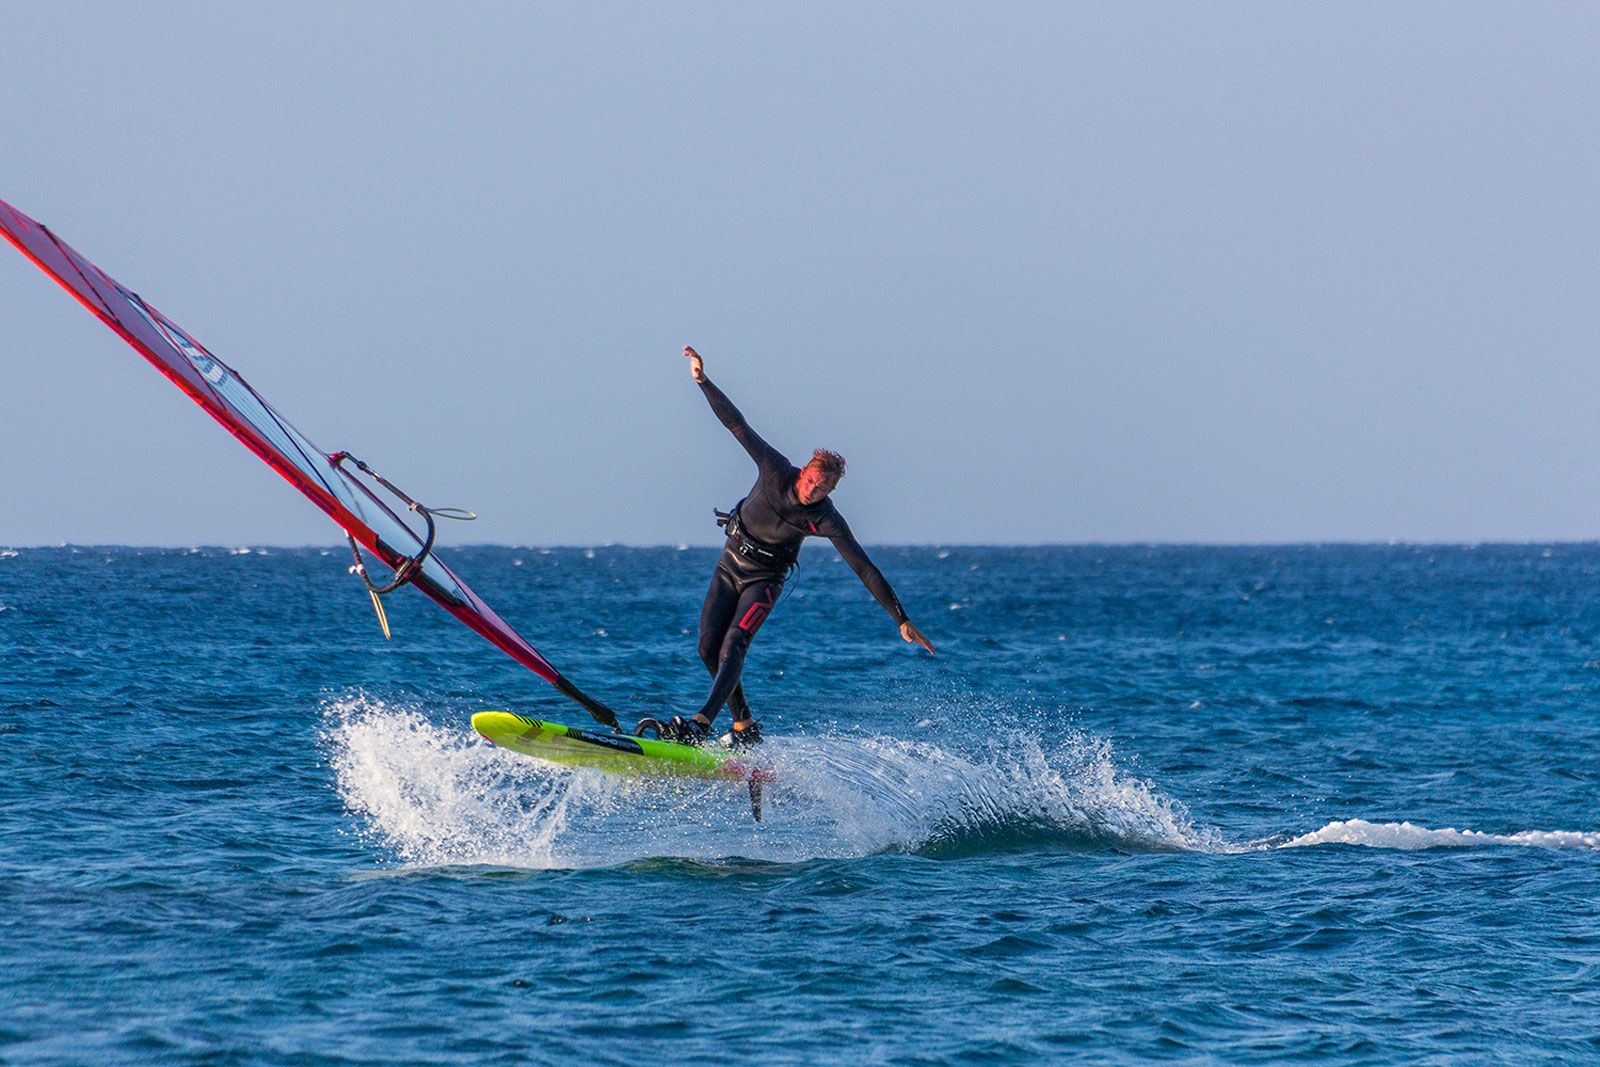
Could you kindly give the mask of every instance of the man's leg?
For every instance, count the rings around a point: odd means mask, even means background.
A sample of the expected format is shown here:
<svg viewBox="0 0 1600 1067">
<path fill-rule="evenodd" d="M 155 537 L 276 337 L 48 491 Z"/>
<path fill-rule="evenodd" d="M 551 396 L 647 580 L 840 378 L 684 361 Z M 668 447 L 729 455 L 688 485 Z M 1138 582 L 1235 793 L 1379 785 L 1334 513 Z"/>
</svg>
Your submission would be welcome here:
<svg viewBox="0 0 1600 1067">
<path fill-rule="evenodd" d="M 734 619 L 739 597 L 739 590 L 732 576 L 720 564 L 714 571 L 701 611 L 699 623 L 698 654 L 714 678 L 720 665 L 720 651 L 728 630 Z"/>
<path fill-rule="evenodd" d="M 739 687 L 744 662 L 751 641 L 773 607 L 783 583 L 779 581 L 753 583 L 742 590 L 733 613 L 732 625 L 727 627 L 718 655 L 717 668 L 711 691 L 704 705 L 695 717 L 709 723 Z M 749 718 L 748 704 L 744 704 L 742 716 L 735 712 L 737 719 Z"/>
<path fill-rule="evenodd" d="M 715 571 L 702 608 L 699 625 L 698 654 L 714 679 L 720 666 L 722 644 L 734 619 L 739 599 L 739 591 L 733 579 L 720 565 Z M 727 701 L 727 705 L 733 713 L 735 723 L 751 720 L 753 716 L 741 683 L 736 684 Z"/>
<path fill-rule="evenodd" d="M 734 688 L 728 699 L 727 704 L 731 711 L 736 724 L 748 722 L 753 719 L 753 713 L 745 696 L 741 680 Z"/>
<path fill-rule="evenodd" d="M 714 677 L 722 654 L 722 639 L 728 635 L 728 628 L 733 622 L 734 609 L 739 607 L 739 586 L 721 565 L 710 574 L 710 589 L 706 589 L 706 603 L 701 604 L 701 632 L 698 651 L 702 662 Z"/>
</svg>

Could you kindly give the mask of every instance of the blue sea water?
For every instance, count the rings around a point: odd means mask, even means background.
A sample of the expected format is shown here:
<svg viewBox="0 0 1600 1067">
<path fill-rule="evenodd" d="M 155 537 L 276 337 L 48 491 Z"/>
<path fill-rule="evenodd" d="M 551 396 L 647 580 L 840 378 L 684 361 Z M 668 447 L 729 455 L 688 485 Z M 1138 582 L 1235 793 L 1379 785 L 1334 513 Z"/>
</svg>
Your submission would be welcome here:
<svg viewBox="0 0 1600 1067">
<path fill-rule="evenodd" d="M 755 644 L 746 678 L 777 781 L 760 825 L 736 786 L 635 782 L 547 768 L 475 738 L 470 713 L 500 707 L 578 723 L 583 713 L 411 590 L 389 598 L 394 640 L 384 642 L 340 549 L 29 548 L 0 552 L 0 1060 L 7 1062 L 350 1063 L 771 1061 L 780 1063 L 1289 1062 L 1571 1062 L 1600 1056 L 1600 547 L 1405 546 L 880 548 L 873 553 L 939 651 L 915 652 L 830 551 L 809 549 L 796 581 Z M 480 548 L 448 553 L 457 571 L 569 675 L 631 715 L 692 709 L 707 686 L 691 633 L 714 556 L 711 550 Z"/>
</svg>

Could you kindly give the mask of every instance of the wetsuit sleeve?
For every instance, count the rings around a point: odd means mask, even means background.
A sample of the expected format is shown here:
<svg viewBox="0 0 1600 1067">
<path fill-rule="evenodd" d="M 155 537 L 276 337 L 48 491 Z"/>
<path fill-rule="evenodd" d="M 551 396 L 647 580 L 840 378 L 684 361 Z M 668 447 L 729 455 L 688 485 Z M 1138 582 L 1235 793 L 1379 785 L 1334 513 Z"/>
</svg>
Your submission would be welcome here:
<svg viewBox="0 0 1600 1067">
<path fill-rule="evenodd" d="M 871 561 L 841 516 L 835 513 L 833 520 L 823 532 L 833 544 L 843 560 L 847 563 L 877 601 L 895 620 L 897 624 L 904 624 L 909 619 L 888 581 Z"/>
<path fill-rule="evenodd" d="M 703 377 L 700 385 L 715 415 L 745 449 L 762 470 L 787 470 L 790 465 L 788 460 L 754 431 L 749 425 L 742 414 L 726 395 L 707 378 Z"/>
</svg>

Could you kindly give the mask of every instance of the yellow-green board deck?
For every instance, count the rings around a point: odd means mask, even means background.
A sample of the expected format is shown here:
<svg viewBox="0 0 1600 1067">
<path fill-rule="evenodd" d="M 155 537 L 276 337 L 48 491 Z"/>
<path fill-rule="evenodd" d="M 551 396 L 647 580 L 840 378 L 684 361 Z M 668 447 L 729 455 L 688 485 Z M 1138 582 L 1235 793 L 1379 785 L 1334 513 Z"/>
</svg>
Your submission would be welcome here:
<svg viewBox="0 0 1600 1067">
<path fill-rule="evenodd" d="M 534 719 L 503 711 L 483 711 L 472 716 L 473 729 L 498 746 L 563 766 L 592 768 L 624 776 L 656 775 L 743 780 L 757 772 L 747 763 L 722 750 L 703 748 L 607 731 L 583 729 Z"/>
</svg>

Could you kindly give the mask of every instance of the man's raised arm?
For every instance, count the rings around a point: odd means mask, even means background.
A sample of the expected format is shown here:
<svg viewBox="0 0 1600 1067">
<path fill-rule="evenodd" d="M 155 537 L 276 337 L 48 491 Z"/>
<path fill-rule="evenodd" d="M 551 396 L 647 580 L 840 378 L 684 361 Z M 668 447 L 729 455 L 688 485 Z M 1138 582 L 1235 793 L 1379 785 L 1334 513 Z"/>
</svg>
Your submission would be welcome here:
<svg viewBox="0 0 1600 1067">
<path fill-rule="evenodd" d="M 683 353 L 690 361 L 692 377 L 701 387 L 715 415 L 745 449 L 759 466 L 775 465 L 783 468 L 789 465 L 788 459 L 771 446 L 752 429 L 742 414 L 726 395 L 705 376 L 702 357 L 691 347 L 685 346 Z"/>
</svg>

